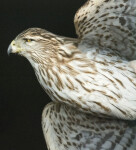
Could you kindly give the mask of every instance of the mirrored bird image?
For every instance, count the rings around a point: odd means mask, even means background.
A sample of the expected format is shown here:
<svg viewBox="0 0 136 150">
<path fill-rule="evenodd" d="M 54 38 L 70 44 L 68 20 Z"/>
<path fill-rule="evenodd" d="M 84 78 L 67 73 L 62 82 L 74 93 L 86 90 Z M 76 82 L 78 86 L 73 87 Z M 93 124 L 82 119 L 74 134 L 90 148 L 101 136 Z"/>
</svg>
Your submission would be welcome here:
<svg viewBox="0 0 136 150">
<path fill-rule="evenodd" d="M 136 0 L 88 0 L 76 13 L 74 20 L 75 27 L 78 37 L 77 39 L 60 36 L 49 32 L 44 29 L 36 28 L 29 28 L 18 35 L 11 43 L 8 49 L 8 53 L 16 53 L 26 58 L 31 64 L 34 70 L 40 84 L 53 102 L 47 105 L 44 110 L 42 116 L 42 123 L 43 131 L 46 141 L 49 150 L 124 150 L 136 150 L 136 126 L 133 122 L 136 118 L 136 34 Z"/>
</svg>

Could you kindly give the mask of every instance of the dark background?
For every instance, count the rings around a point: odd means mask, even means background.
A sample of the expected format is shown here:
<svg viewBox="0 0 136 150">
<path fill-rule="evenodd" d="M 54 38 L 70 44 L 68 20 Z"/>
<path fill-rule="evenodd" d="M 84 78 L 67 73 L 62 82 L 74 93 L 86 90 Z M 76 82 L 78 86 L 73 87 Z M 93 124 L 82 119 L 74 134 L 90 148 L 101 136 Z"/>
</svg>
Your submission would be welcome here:
<svg viewBox="0 0 136 150">
<path fill-rule="evenodd" d="M 0 2 L 0 150 L 45 150 L 46 146 L 43 135 L 41 125 L 41 117 L 42 111 L 45 105 L 51 101 L 44 91 L 42 89 L 37 81 L 33 70 L 31 66 L 25 58 L 15 55 L 7 56 L 7 50 L 8 46 L 13 39 L 21 32 L 26 29 L 30 27 L 37 27 L 44 28 L 54 33 L 61 35 L 72 37 L 76 37 L 73 22 L 74 15 L 77 10 L 86 0 L 23 0 L 4 0 Z"/>
</svg>

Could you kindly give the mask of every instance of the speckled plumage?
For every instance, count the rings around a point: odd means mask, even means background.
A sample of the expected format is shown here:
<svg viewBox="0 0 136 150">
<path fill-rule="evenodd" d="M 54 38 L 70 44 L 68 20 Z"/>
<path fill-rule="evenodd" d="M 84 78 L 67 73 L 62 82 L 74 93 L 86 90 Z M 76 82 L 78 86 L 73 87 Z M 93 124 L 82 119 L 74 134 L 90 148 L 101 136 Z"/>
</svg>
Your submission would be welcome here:
<svg viewBox="0 0 136 150">
<path fill-rule="evenodd" d="M 39 82 L 45 91 L 54 102 L 45 108 L 42 119 L 43 130 L 48 147 L 52 150 L 56 149 L 63 150 L 67 149 L 74 150 L 119 150 L 123 149 L 130 150 L 135 150 L 136 141 L 135 136 L 135 125 L 130 127 L 127 122 L 114 119 L 135 120 L 136 118 L 136 74 L 135 61 L 131 61 L 136 57 L 136 29 L 136 0 L 88 0 L 85 5 L 80 8 L 76 14 L 74 22 L 75 22 L 76 31 L 79 37 L 78 39 L 67 38 L 53 34 L 43 29 L 37 28 L 31 28 L 19 34 L 11 44 L 7 52 L 17 53 L 27 58 L 33 67 Z M 109 117 L 113 119 L 115 120 L 109 120 Z M 119 133 L 123 135 L 122 139 Z"/>
<path fill-rule="evenodd" d="M 92 116 L 88 115 L 77 110 L 72 109 L 72 108 L 67 105 L 54 103 L 49 103 L 45 108 L 42 115 L 42 126 L 47 144 L 49 150 L 136 150 L 136 129 L 135 122 L 129 122 L 118 120 L 99 118 Z"/>
<path fill-rule="evenodd" d="M 118 50 L 122 56 L 124 56 L 130 59 L 135 59 L 136 57 L 136 1 L 134 0 L 88 0 L 82 8 L 76 13 L 74 22 L 75 22 L 76 31 L 78 35 L 81 40 L 81 46 L 86 45 L 91 47 L 93 46 L 103 48 L 107 47 L 114 50 Z"/>
</svg>

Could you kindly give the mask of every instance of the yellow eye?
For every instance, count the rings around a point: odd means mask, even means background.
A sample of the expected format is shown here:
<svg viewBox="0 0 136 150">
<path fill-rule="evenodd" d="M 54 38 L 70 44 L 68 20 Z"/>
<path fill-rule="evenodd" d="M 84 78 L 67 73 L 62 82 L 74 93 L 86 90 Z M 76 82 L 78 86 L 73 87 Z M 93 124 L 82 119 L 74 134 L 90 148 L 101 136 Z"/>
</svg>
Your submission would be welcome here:
<svg viewBox="0 0 136 150">
<path fill-rule="evenodd" d="M 29 39 L 26 38 L 22 39 L 26 42 L 28 42 L 35 41 L 33 39 Z"/>
<path fill-rule="evenodd" d="M 31 42 L 31 40 L 29 39 L 27 39 L 27 42 Z"/>
</svg>

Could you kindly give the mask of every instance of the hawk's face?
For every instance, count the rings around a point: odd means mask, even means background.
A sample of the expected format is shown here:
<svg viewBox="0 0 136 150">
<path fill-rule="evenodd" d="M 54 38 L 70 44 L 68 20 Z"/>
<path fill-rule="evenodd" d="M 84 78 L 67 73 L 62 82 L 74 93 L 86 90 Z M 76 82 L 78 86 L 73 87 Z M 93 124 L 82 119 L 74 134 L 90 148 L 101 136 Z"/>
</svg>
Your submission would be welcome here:
<svg viewBox="0 0 136 150">
<path fill-rule="evenodd" d="M 11 43 L 8 49 L 8 53 L 16 53 L 20 55 L 24 56 L 29 59 L 30 58 L 38 56 L 37 58 L 41 55 L 47 56 L 47 54 L 51 53 L 51 52 L 53 49 L 53 45 L 56 45 L 56 47 L 58 43 L 55 37 L 55 35 L 45 30 L 38 28 L 31 28 L 27 30 L 18 35 Z"/>
</svg>

